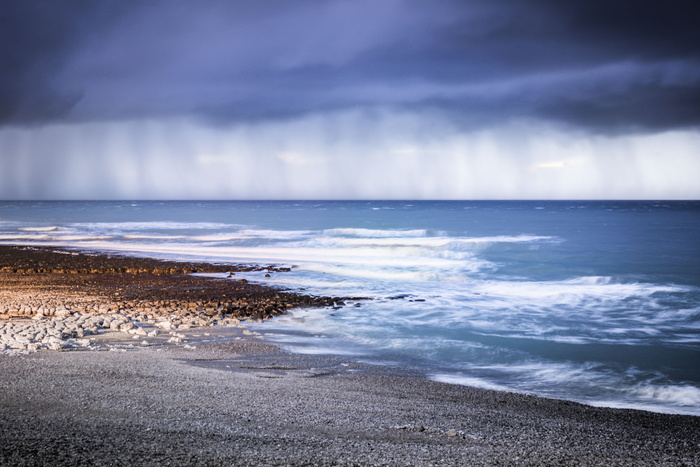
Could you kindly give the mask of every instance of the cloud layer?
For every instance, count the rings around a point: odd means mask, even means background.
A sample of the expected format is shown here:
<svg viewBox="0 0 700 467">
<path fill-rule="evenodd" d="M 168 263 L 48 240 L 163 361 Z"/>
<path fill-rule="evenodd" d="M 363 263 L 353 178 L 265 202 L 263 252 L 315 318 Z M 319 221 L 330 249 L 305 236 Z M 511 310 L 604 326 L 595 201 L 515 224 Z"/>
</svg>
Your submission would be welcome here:
<svg viewBox="0 0 700 467">
<path fill-rule="evenodd" d="M 0 35 L 0 198 L 698 198 L 700 193 L 691 175 L 699 173 L 700 93 L 700 6 L 695 2 L 556 0 L 445 0 L 426 2 L 407 0 L 272 0 L 261 2 L 218 0 L 102 0 L 3 1 Z"/>
<path fill-rule="evenodd" d="M 581 0 L 566 2 L 539 0 L 525 3 L 512 0 L 415 2 L 404 0 L 371 1 L 316 0 L 255 2 L 208 0 L 194 3 L 182 0 L 84 2 L 67 0 L 11 3 L 3 17 L 1 51 L 11 65 L 2 75 L 2 122 L 25 123 L 61 120 L 78 121 L 192 115 L 221 122 L 292 118 L 314 112 L 377 107 L 407 111 L 440 111 L 467 128 L 518 118 L 533 118 L 562 122 L 596 132 L 642 131 L 697 126 L 700 121 L 700 12 L 696 2 L 621 1 Z"/>
</svg>

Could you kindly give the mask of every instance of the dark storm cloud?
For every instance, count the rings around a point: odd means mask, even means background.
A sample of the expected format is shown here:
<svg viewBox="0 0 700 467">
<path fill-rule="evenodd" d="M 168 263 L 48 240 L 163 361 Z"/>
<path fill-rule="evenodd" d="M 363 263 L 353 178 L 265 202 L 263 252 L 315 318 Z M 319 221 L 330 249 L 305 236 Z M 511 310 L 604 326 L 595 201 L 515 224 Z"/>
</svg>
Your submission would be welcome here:
<svg viewBox="0 0 700 467">
<path fill-rule="evenodd" d="M 63 116 L 80 100 L 79 93 L 67 91 L 53 86 L 53 77 L 82 41 L 89 40 L 89 35 L 105 23 L 113 21 L 119 13 L 118 2 L 94 2 L 78 0 L 37 0 L 27 1 L 3 0 L 0 5 L 0 122 L 22 122 L 44 121 Z"/>
<path fill-rule="evenodd" d="M 371 107 L 439 111 L 468 126 L 521 118 L 552 120 L 599 131 L 637 131 L 696 126 L 700 123 L 700 12 L 694 1 L 561 1 L 551 0 L 451 1 L 421 2 L 398 0 L 323 1 L 319 0 L 249 2 L 213 1 L 88 2 L 56 0 L 52 1 L 4 1 L 0 24 L 0 54 L 5 65 L 0 73 L 0 121 L 12 124 L 66 120 L 95 120 L 188 115 L 196 115 L 217 121 L 288 118 L 308 113 Z"/>
</svg>

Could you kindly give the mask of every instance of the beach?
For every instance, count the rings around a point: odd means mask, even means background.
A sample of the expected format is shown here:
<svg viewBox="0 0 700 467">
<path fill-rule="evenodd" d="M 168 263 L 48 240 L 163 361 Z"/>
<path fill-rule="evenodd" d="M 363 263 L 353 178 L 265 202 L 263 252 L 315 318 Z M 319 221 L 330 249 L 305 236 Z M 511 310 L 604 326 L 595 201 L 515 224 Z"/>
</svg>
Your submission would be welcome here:
<svg viewBox="0 0 700 467">
<path fill-rule="evenodd" d="M 0 247 L 2 351 L 0 355 L 0 465 L 696 465 L 700 464 L 700 417 L 586 406 L 578 403 L 434 382 L 403 367 L 380 367 L 334 356 L 289 354 L 264 341 L 245 327 L 248 321 L 260 321 L 299 306 L 338 307 L 353 297 L 314 297 L 263 287 L 246 281 L 218 280 L 190 275 L 194 272 L 229 272 L 252 267 L 168 262 L 147 259 L 78 254 L 44 248 Z M 270 274 L 285 274 L 283 270 L 268 269 Z"/>
<path fill-rule="evenodd" d="M 234 274 L 257 269 L 277 273 L 284 272 L 275 267 L 218 265 L 214 264 L 173 262 L 99 254 L 89 254 L 49 248 L 0 246 L 0 319 L 15 320 L 0 322 L 0 352 L 23 352 L 44 349 L 90 348 L 98 336 L 106 331 L 121 332 L 134 339 L 143 338 L 141 345 L 161 344 L 164 337 L 173 342 L 182 342 L 181 332 L 197 327 L 221 325 L 236 326 L 243 320 L 259 322 L 284 313 L 290 308 L 302 306 L 309 307 L 332 306 L 341 299 L 335 297 L 315 297 L 285 292 L 235 279 Z M 227 280 L 214 280 L 192 275 L 193 273 L 228 273 Z"/>
</svg>

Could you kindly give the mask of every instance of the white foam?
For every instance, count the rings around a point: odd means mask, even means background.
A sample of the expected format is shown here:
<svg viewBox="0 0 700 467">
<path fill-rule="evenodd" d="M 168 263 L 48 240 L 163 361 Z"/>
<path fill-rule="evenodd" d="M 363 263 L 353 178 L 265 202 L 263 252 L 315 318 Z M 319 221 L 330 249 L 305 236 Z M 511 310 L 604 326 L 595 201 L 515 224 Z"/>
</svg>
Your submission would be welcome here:
<svg viewBox="0 0 700 467">
<path fill-rule="evenodd" d="M 287 278 L 283 276 L 274 276 L 274 281 L 273 279 L 261 277 L 255 280 L 263 280 L 274 284 L 280 286 L 299 288 L 338 289 L 356 289 L 358 290 L 367 285 L 361 282 L 356 282 L 344 280 L 329 280 L 325 281 L 303 278 Z M 237 277 L 241 276 L 238 272 L 236 276 Z"/>
<path fill-rule="evenodd" d="M 18 234 L 0 234 L 0 241 L 13 241 L 36 240 L 48 240 L 52 237 L 44 234 L 24 234 L 26 235 Z"/>
<path fill-rule="evenodd" d="M 493 365 L 473 366 L 469 369 L 475 373 L 490 372 L 500 378 L 516 381 L 525 377 L 526 381 L 524 385 L 541 394 L 564 399 L 570 398 L 594 406 L 640 409 L 674 413 L 700 414 L 700 388 L 692 385 L 655 384 L 644 381 L 632 386 L 619 385 L 613 375 L 591 363 L 577 365 L 557 364 L 550 362 L 534 362 L 517 365 Z M 488 379 L 460 374 L 447 374 L 438 373 L 430 376 L 432 380 L 455 384 L 459 384 L 489 389 L 519 392 L 518 386 L 505 386 Z M 590 388 L 591 395 L 583 397 L 568 389 L 571 385 Z M 626 393 L 629 397 L 611 399 L 608 392 L 611 388 L 616 393 Z"/>
<path fill-rule="evenodd" d="M 353 349 L 342 348 L 334 346 L 325 347 L 316 345 L 310 346 L 301 346 L 297 345 L 281 344 L 284 349 L 294 353 L 313 355 L 329 355 L 352 356 L 367 356 L 369 353 Z"/>
<path fill-rule="evenodd" d="M 58 235 L 56 236 L 50 236 L 48 240 L 50 241 L 67 242 L 83 242 L 102 241 L 109 240 L 115 238 L 114 236 L 106 235 Z"/>
<path fill-rule="evenodd" d="M 438 382 L 479 388 L 491 390 L 515 392 L 512 388 L 491 382 L 484 379 L 455 374 L 443 374 L 440 373 L 428 375 L 428 379 Z"/>
<path fill-rule="evenodd" d="M 476 237 L 470 238 L 456 239 L 460 242 L 471 243 L 520 243 L 543 242 L 558 242 L 561 240 L 553 236 L 545 236 L 527 235 L 524 234 L 511 236 L 506 235 L 496 236 Z"/>
<path fill-rule="evenodd" d="M 208 235 L 204 235 L 188 237 L 189 240 L 196 241 L 212 241 L 219 242 L 243 240 L 257 239 L 272 240 L 294 240 L 303 239 L 311 233 L 310 231 L 286 231 L 264 230 L 258 230 L 244 229 L 229 233 L 221 233 Z"/>
<path fill-rule="evenodd" d="M 79 223 L 71 224 L 72 227 L 81 229 L 96 230 L 134 231 L 143 230 L 180 230 L 195 229 L 206 230 L 231 229 L 240 228 L 241 226 L 231 224 L 204 222 L 186 222 L 164 221 L 148 221 L 146 222 L 107 222 Z"/>
<path fill-rule="evenodd" d="M 409 247 L 413 246 L 426 247 L 443 247 L 449 244 L 451 240 L 446 238 L 424 237 L 370 237 L 354 238 L 332 237 L 318 237 L 309 241 L 310 244 L 322 246 L 347 247 L 373 246 L 386 247 Z"/>
<path fill-rule="evenodd" d="M 122 238 L 130 240 L 169 240 L 184 239 L 188 237 L 180 235 L 156 235 L 134 234 L 131 235 L 123 235 Z"/>
<path fill-rule="evenodd" d="M 208 235 L 187 237 L 187 239 L 191 241 L 204 242 L 227 242 L 239 240 L 246 240 L 248 237 L 238 235 L 220 234 L 218 235 Z"/>
<path fill-rule="evenodd" d="M 334 229 L 327 229 L 322 232 L 327 235 L 344 236 L 366 237 L 370 238 L 379 237 L 421 237 L 427 235 L 427 231 L 423 229 L 403 230 L 383 230 L 359 228 L 336 228 Z"/>
<path fill-rule="evenodd" d="M 483 250 L 497 243 L 525 243 L 547 241 L 557 241 L 551 237 L 491 237 L 469 238 L 439 237 L 372 237 L 352 238 L 323 236 L 310 239 L 303 245 L 311 247 L 344 250 L 365 248 L 372 255 L 430 257 L 458 260 L 466 259 L 478 254 Z"/>
<path fill-rule="evenodd" d="M 689 415 L 700 416 L 700 411 L 697 406 L 693 407 L 689 406 L 665 405 L 660 403 L 644 402 L 629 400 L 602 399 L 596 400 L 592 400 L 570 399 L 595 407 L 604 407 L 622 409 L 626 409 L 643 410 L 653 412 L 670 414 Z"/>
<path fill-rule="evenodd" d="M 78 243 L 88 241 L 102 241 L 114 238 L 113 236 L 83 235 L 72 235 L 68 234 L 64 235 L 52 235 L 44 234 L 26 235 L 4 234 L 0 236 L 0 240 L 7 241 L 40 241 L 44 243 L 54 245 L 62 244 L 69 246 L 66 242 L 74 242 Z"/>
<path fill-rule="evenodd" d="M 513 280 L 501 281 L 483 281 L 474 284 L 473 291 L 478 293 L 494 295 L 506 299 L 528 299 L 529 301 L 547 299 L 552 303 L 577 303 L 586 298 L 594 297 L 600 300 L 622 300 L 633 296 L 646 297 L 658 292 L 674 292 L 688 290 L 682 286 L 638 283 L 616 283 L 611 277 L 581 277 L 558 281 L 517 281 Z"/>
<path fill-rule="evenodd" d="M 338 272 L 338 265 L 357 266 L 362 268 L 346 271 L 356 276 L 363 268 L 373 266 L 387 270 L 390 276 L 396 275 L 392 269 L 408 268 L 408 276 L 415 277 L 413 270 L 424 268 L 432 269 L 453 268 L 455 264 L 443 258 L 396 255 L 390 250 L 363 248 L 344 249 L 299 247 L 295 248 L 283 247 L 260 247 L 198 246 L 185 243 L 158 244 L 109 242 L 100 244 L 95 243 L 90 246 L 107 250 L 126 251 L 137 253 L 146 253 L 176 255 L 191 257 L 214 258 L 221 260 L 263 262 L 305 265 L 310 268 L 327 272 Z M 474 269 L 480 268 L 486 262 L 474 260 Z M 464 266 L 470 266 L 465 261 Z M 400 276 L 402 271 L 396 271 Z"/>
<path fill-rule="evenodd" d="M 632 388 L 629 392 L 635 395 L 640 396 L 646 399 L 677 405 L 697 408 L 700 412 L 700 388 L 689 385 L 661 385 L 644 384 Z"/>
<path fill-rule="evenodd" d="M 304 270 L 313 271 L 358 279 L 398 282 L 446 281 L 451 282 L 463 282 L 467 280 L 466 276 L 457 274 L 451 275 L 441 272 L 422 269 L 410 270 L 398 268 L 372 268 L 369 261 L 365 262 L 355 262 L 354 265 L 365 267 L 357 267 L 353 268 L 340 266 L 332 266 L 325 264 L 318 265 L 310 264 L 303 266 Z"/>
<path fill-rule="evenodd" d="M 360 229 L 328 229 L 323 231 L 324 236 L 318 237 L 314 240 L 319 243 L 333 243 L 341 245 L 419 246 L 440 247 L 485 246 L 497 243 L 521 243 L 544 242 L 556 242 L 560 241 L 557 237 L 528 235 L 524 234 L 511 236 L 507 235 L 495 236 L 471 237 L 427 236 L 427 230 L 382 230 Z"/>
<path fill-rule="evenodd" d="M 19 231 L 34 232 L 50 232 L 54 231 L 59 230 L 59 226 L 49 226 L 47 227 L 28 227 L 18 228 Z"/>
<path fill-rule="evenodd" d="M 243 236 L 270 239 L 294 239 L 303 238 L 308 236 L 314 234 L 314 231 L 304 230 L 276 230 L 254 229 L 244 229 L 237 232 Z"/>
</svg>

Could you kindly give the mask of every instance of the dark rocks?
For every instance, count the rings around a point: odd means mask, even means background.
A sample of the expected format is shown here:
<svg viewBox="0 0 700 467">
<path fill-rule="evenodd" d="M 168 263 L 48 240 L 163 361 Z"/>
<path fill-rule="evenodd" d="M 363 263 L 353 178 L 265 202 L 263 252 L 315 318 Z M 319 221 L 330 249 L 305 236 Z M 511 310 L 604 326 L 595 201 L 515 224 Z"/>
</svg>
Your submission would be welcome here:
<svg viewBox="0 0 700 467">
<path fill-rule="evenodd" d="M 232 266 L 209 265 L 205 263 L 178 263 L 140 258 L 131 258 L 103 255 L 92 255 L 42 248 L 6 247 L 0 245 L 0 284 L 5 293 L 0 293 L 0 317 L 45 315 L 52 316 L 59 310 L 70 310 L 82 313 L 99 313 L 118 312 L 147 319 L 166 317 L 176 325 L 198 323 L 209 324 L 222 321 L 223 315 L 230 319 L 264 320 L 282 314 L 295 307 L 339 307 L 351 298 L 331 297 L 318 297 L 283 291 L 249 282 L 245 279 L 235 280 L 221 280 L 183 274 L 192 271 L 233 273 Z M 234 270 L 259 270 L 278 271 L 276 267 L 246 266 Z"/>
<path fill-rule="evenodd" d="M 237 266 L 192 262 L 182 262 L 130 257 L 114 255 L 78 253 L 73 251 L 47 247 L 30 247 L 0 246 L 0 273 L 41 274 L 49 273 L 72 274 L 112 274 L 117 273 L 140 274 L 148 273 L 157 275 L 174 274 L 188 274 L 196 272 L 232 272 L 232 269 L 243 271 L 258 271 L 267 270 L 271 272 L 280 270 L 272 266 L 242 265 Z"/>
<path fill-rule="evenodd" d="M 400 294 L 398 295 L 387 297 L 388 300 L 395 300 L 406 299 L 412 296 L 408 294 Z"/>
</svg>

